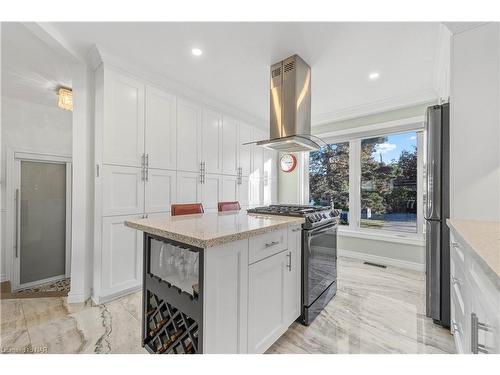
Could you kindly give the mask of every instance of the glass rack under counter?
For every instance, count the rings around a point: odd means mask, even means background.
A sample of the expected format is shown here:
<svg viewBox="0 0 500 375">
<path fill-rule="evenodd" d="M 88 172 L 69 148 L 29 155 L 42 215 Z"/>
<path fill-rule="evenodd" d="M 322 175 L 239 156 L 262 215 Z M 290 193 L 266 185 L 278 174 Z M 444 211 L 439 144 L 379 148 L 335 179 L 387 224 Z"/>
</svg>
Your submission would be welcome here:
<svg viewBox="0 0 500 375">
<path fill-rule="evenodd" d="M 180 354 L 194 354 L 202 352 L 202 315 L 203 253 L 202 249 L 145 233 L 144 238 L 144 255 L 143 314 L 142 341 L 144 347 L 151 353 Z"/>
</svg>

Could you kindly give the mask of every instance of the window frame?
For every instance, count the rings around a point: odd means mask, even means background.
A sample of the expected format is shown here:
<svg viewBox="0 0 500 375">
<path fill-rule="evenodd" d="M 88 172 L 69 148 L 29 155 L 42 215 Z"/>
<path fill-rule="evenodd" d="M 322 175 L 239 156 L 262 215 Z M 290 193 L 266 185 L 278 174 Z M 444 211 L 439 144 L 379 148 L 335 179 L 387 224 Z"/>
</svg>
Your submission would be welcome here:
<svg viewBox="0 0 500 375">
<path fill-rule="evenodd" d="M 377 123 L 359 127 L 320 134 L 316 135 L 329 144 L 344 142 L 349 142 L 349 225 L 339 226 L 339 232 L 348 236 L 370 239 L 370 238 L 393 242 L 422 245 L 424 240 L 423 206 L 424 200 L 424 164 L 425 160 L 424 137 L 425 116 L 419 116 L 399 120 L 381 123 Z M 361 213 L 361 143 L 362 139 L 407 132 L 415 131 L 417 135 L 417 203 L 417 233 L 408 233 L 390 230 L 364 228 L 360 227 Z M 304 157 L 301 166 L 301 172 L 304 189 L 302 196 L 302 203 L 306 204 L 309 200 L 309 157 Z"/>
</svg>

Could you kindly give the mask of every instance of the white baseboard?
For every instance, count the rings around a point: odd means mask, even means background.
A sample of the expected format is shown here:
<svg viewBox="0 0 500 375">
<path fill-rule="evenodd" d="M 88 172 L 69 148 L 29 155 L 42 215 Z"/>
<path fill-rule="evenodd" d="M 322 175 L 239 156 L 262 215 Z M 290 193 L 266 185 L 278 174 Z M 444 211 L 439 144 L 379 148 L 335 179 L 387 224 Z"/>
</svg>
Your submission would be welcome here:
<svg viewBox="0 0 500 375">
<path fill-rule="evenodd" d="M 71 304 L 72 303 L 83 303 L 87 301 L 90 297 L 90 290 L 83 293 L 72 293 L 70 289 L 70 291 L 67 297 L 67 302 Z"/>
<path fill-rule="evenodd" d="M 104 296 L 97 296 L 93 295 L 92 297 L 92 301 L 97 305 L 109 302 L 116 299 L 126 295 L 134 293 L 142 289 L 142 284 L 124 290 L 116 293 L 111 294 Z"/>
<path fill-rule="evenodd" d="M 354 251 L 348 250 L 338 249 L 338 256 L 342 256 L 376 263 L 379 264 L 392 266 L 407 269 L 423 272 L 425 272 L 425 264 L 413 262 L 392 258 L 374 255 L 361 252 Z"/>
</svg>

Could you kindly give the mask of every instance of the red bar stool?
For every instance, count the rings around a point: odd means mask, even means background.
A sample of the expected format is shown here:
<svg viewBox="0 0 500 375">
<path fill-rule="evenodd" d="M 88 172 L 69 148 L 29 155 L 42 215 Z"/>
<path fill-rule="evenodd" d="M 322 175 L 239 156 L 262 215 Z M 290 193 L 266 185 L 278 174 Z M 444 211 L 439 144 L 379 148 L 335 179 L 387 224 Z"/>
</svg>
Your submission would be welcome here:
<svg viewBox="0 0 500 375">
<path fill-rule="evenodd" d="M 194 203 L 192 204 L 172 204 L 171 207 L 171 216 L 194 214 L 204 213 L 204 209 L 202 204 L 200 203 Z"/>
<path fill-rule="evenodd" d="M 240 210 L 241 209 L 240 205 L 238 201 L 233 201 L 235 202 L 219 202 L 218 205 L 218 210 L 219 212 L 228 211 Z"/>
</svg>

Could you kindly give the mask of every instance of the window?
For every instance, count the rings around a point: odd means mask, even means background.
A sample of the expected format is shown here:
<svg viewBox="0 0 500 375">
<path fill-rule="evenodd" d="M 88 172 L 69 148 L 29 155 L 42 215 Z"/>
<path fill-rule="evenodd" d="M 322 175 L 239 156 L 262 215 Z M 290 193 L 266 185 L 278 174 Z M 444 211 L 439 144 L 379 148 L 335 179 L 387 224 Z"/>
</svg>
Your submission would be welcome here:
<svg viewBox="0 0 500 375">
<path fill-rule="evenodd" d="M 335 208 L 341 210 L 340 223 L 344 225 L 348 225 L 349 195 L 349 142 L 330 144 L 329 147 L 324 147 L 317 151 L 310 153 L 309 166 L 309 190 L 310 204 L 321 205 L 329 205 L 333 202 Z"/>
<path fill-rule="evenodd" d="M 360 193 L 361 205 L 360 228 L 381 229 L 402 232 L 417 232 L 417 132 L 407 132 L 400 134 L 394 134 L 361 140 L 360 158 L 361 174 Z"/>
<path fill-rule="evenodd" d="M 341 223 L 353 232 L 365 232 L 365 235 L 375 235 L 419 238 L 423 233 L 423 140 L 423 121 L 391 124 L 387 128 L 374 126 L 369 129 L 348 134 L 344 131 L 330 137 L 329 147 L 322 147 L 319 151 L 309 152 L 309 187 L 306 191 L 305 201 L 317 205 L 329 205 L 332 201 L 335 208 L 341 210 Z"/>
</svg>

